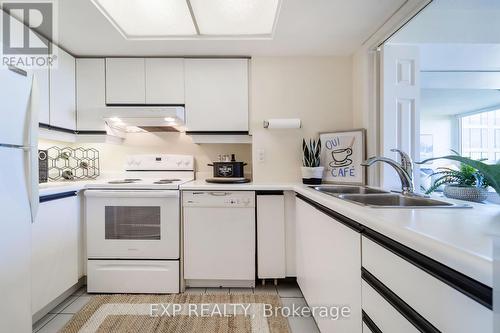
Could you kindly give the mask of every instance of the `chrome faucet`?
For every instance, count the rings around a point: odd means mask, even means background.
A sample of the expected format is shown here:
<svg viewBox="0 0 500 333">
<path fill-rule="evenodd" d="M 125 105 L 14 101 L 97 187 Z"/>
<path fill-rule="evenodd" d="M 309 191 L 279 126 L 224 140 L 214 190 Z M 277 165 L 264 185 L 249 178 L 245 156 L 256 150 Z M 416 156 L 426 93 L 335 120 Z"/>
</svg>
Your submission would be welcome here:
<svg viewBox="0 0 500 333">
<path fill-rule="evenodd" d="M 401 163 L 389 158 L 383 157 L 372 157 L 363 162 L 361 165 L 366 167 L 370 166 L 376 162 L 384 162 L 388 164 L 394 168 L 400 178 L 402 187 L 402 194 L 414 194 L 413 168 L 413 162 L 410 156 L 406 153 L 398 149 L 391 149 L 391 151 L 399 153 L 401 159 Z"/>
</svg>

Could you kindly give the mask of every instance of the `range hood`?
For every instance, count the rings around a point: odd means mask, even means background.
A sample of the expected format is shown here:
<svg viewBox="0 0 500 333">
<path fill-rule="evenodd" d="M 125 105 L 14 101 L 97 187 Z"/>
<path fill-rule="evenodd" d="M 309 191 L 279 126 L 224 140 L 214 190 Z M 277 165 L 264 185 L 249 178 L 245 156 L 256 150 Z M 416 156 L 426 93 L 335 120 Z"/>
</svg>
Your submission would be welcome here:
<svg viewBox="0 0 500 333">
<path fill-rule="evenodd" d="M 185 111 L 184 106 L 146 106 L 106 106 L 104 113 L 104 119 L 108 126 L 129 132 L 135 131 L 139 128 L 146 127 L 167 127 L 182 128 L 185 123 Z"/>
</svg>

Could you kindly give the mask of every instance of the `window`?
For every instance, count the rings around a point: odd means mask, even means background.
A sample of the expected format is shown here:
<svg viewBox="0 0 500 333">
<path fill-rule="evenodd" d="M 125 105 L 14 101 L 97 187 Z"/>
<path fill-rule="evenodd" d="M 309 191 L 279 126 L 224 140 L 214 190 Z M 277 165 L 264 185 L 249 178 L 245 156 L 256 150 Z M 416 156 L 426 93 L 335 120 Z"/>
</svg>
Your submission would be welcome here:
<svg viewBox="0 0 500 333">
<path fill-rule="evenodd" d="M 124 240 L 160 240 L 161 216 L 161 211 L 160 207 L 150 206 L 105 206 L 105 240 Z"/>
<path fill-rule="evenodd" d="M 487 162 L 494 163 L 500 159 L 500 109 L 498 110 L 488 111 L 460 117 L 461 135 L 461 151 L 462 155 L 475 159 L 487 159 Z"/>
</svg>

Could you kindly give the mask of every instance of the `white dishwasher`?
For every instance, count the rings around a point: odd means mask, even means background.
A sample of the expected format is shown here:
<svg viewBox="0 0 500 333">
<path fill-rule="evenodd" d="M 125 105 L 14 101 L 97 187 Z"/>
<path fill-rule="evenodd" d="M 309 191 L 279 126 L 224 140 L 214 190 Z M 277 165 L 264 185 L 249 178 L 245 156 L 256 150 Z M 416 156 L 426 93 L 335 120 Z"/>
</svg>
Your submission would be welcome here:
<svg viewBox="0 0 500 333">
<path fill-rule="evenodd" d="M 194 287 L 255 287 L 256 228 L 255 217 L 255 192 L 251 191 L 183 191 L 183 201 L 184 277 L 187 286 Z"/>
</svg>

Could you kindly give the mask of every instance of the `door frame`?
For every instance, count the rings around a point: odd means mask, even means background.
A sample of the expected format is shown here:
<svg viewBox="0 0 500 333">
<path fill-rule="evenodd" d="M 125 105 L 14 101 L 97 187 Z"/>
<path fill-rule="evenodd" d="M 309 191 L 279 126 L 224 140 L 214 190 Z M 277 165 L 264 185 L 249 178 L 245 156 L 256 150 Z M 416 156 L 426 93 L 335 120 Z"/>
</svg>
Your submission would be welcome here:
<svg viewBox="0 0 500 333">
<path fill-rule="evenodd" d="M 363 43 L 360 49 L 356 53 L 363 58 L 361 61 L 367 64 L 364 70 L 368 80 L 362 84 L 366 85 L 368 104 L 366 111 L 369 115 L 362 115 L 367 119 L 362 123 L 368 130 L 367 136 L 368 148 L 368 156 L 380 156 L 382 151 L 380 126 L 381 122 L 381 70 L 383 70 L 381 63 L 381 46 L 390 38 L 401 29 L 430 4 L 435 0 L 408 0 L 373 34 Z M 377 164 L 368 169 L 368 183 L 373 186 L 380 186 L 382 168 Z"/>
</svg>

